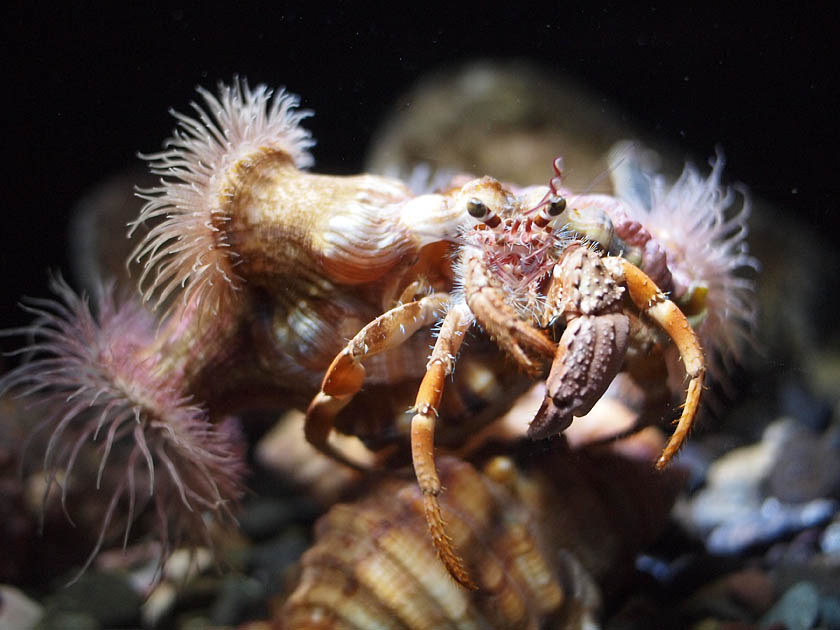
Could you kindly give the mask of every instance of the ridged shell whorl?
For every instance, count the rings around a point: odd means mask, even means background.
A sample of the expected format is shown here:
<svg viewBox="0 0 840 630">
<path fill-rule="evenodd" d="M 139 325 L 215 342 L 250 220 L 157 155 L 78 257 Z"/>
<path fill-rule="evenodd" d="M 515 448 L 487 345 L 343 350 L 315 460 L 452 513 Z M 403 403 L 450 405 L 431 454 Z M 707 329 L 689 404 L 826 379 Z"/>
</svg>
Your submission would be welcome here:
<svg viewBox="0 0 840 630">
<path fill-rule="evenodd" d="M 413 481 L 392 475 L 371 487 L 358 502 L 336 505 L 316 524 L 316 541 L 301 559 L 302 569 L 296 588 L 279 611 L 274 625 L 281 630 L 317 629 L 324 630 L 383 628 L 419 629 L 562 628 L 573 630 L 596 627 L 603 593 L 619 592 L 632 572 L 635 555 L 661 532 L 684 477 L 677 471 L 654 471 L 650 461 L 658 452 L 659 445 L 635 459 L 601 450 L 533 450 L 526 445 L 515 457 L 497 456 L 485 460 L 481 473 L 467 463 L 448 456 L 438 459 L 439 478 L 446 489 L 439 497 L 448 532 L 479 587 L 473 592 L 457 584 L 441 563 L 428 534 L 421 491 Z"/>
<path fill-rule="evenodd" d="M 447 573 L 427 535 L 422 494 L 415 483 L 389 479 L 358 503 L 336 505 L 316 524 L 316 545 L 303 556 L 303 571 L 299 585 L 283 608 L 281 627 L 285 630 L 304 628 L 443 628 L 532 628 L 561 608 L 565 594 L 556 568 L 545 561 L 550 555 L 537 536 L 534 517 L 502 488 L 465 463 L 449 458 L 439 460 L 439 474 L 448 491 L 441 495 L 441 507 L 455 546 L 474 562 L 480 595 L 460 587 Z"/>
</svg>

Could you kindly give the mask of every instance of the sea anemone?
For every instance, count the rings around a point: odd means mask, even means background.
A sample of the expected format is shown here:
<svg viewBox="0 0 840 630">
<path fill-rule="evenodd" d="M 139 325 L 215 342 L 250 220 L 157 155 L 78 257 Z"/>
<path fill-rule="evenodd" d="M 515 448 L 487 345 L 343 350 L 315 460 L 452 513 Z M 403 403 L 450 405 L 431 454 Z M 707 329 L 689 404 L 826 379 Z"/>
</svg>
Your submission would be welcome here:
<svg viewBox="0 0 840 630">
<path fill-rule="evenodd" d="M 23 307 L 37 318 L 30 326 L 1 333 L 27 335 L 31 342 L 16 353 L 26 355 L 23 363 L 0 380 L 0 394 L 9 391 L 37 403 L 44 416 L 33 432 L 50 431 L 43 460 L 47 481 L 43 501 L 58 487 L 66 514 L 71 518 L 66 502 L 68 487 L 79 475 L 73 475 L 84 447 L 95 446 L 99 454 L 95 491 L 102 493 L 102 526 L 84 570 L 102 547 L 118 514 L 127 514 L 122 543 L 127 544 L 132 523 L 147 510 L 156 514 L 162 562 L 176 543 L 209 543 L 210 522 L 233 523 L 232 508 L 241 496 L 244 465 L 236 434 L 229 427 L 210 424 L 205 409 L 192 403 L 176 379 L 159 370 L 160 358 L 142 351 L 150 346 L 156 326 L 153 316 L 136 300 L 116 300 L 112 286 L 102 290 L 93 315 L 86 297 L 76 295 L 59 276 L 50 283 L 59 300 L 29 299 Z"/>
<path fill-rule="evenodd" d="M 186 287 L 185 302 L 195 296 L 207 311 L 216 313 L 240 281 L 234 270 L 237 260 L 227 241 L 225 225 L 229 218 L 225 206 L 231 195 L 230 187 L 239 169 L 247 169 L 249 161 L 267 152 L 285 153 L 298 169 L 310 166 L 313 161 L 308 150 L 314 143 L 308 131 L 300 127 L 300 121 L 310 115 L 309 111 L 298 109 L 298 98 L 281 90 L 275 93 L 263 84 L 251 89 L 244 79 L 235 78 L 232 85 L 218 84 L 218 98 L 203 88 L 196 88 L 204 100 L 204 105 L 192 102 L 195 118 L 171 110 L 179 124 L 160 152 L 141 156 L 148 161 L 152 172 L 162 176 L 160 186 L 138 192 L 147 202 L 136 221 L 131 224 L 129 236 L 145 223 L 151 227 L 130 255 L 145 266 L 139 284 L 145 301 L 154 298 L 156 309 L 180 286 Z"/>
<path fill-rule="evenodd" d="M 752 343 L 757 314 L 756 310 L 754 276 L 759 267 L 757 260 L 749 255 L 746 241 L 750 208 L 749 198 L 741 188 L 723 185 L 721 181 L 725 160 L 719 149 L 716 157 L 710 160 L 711 171 L 706 178 L 688 163 L 679 178 L 672 184 L 663 176 L 646 174 L 645 194 L 640 196 L 637 191 L 617 191 L 625 200 L 628 213 L 632 219 L 641 223 L 664 248 L 673 280 L 675 296 L 689 295 L 699 290 L 699 295 L 705 294 L 703 317 L 696 329 L 705 347 L 715 352 L 711 366 L 714 375 L 731 359 L 739 359 L 744 345 Z M 634 184 L 639 188 L 639 178 Z"/>
</svg>

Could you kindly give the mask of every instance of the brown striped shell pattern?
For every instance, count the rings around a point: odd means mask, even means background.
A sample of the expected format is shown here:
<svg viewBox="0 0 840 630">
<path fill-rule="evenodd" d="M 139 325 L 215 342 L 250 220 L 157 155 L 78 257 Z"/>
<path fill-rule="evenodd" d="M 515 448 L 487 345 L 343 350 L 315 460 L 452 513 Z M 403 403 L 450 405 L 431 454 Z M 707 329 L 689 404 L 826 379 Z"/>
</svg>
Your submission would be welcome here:
<svg viewBox="0 0 840 630">
<path fill-rule="evenodd" d="M 635 554 L 661 531 L 680 484 L 679 473 L 654 474 L 650 461 L 635 461 L 606 452 L 545 452 L 529 454 L 519 465 L 508 455 L 485 458 L 481 472 L 466 462 L 450 457 L 439 459 L 439 472 L 448 491 L 442 496 L 442 509 L 452 535 L 479 587 L 475 592 L 461 588 L 445 571 L 426 532 L 422 495 L 410 478 L 389 474 L 355 502 L 338 504 L 317 522 L 313 547 L 302 556 L 299 582 L 277 613 L 274 622 L 277 630 L 455 629 L 492 628 L 596 628 L 603 593 L 610 594 L 626 577 Z"/>
</svg>

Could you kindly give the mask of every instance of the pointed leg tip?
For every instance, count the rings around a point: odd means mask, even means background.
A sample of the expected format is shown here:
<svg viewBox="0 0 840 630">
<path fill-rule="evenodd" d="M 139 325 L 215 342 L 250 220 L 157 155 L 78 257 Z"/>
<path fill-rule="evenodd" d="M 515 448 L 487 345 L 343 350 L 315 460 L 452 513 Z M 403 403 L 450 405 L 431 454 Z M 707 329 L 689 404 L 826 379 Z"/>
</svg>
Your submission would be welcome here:
<svg viewBox="0 0 840 630">
<path fill-rule="evenodd" d="M 475 591 L 479 590 L 478 586 L 471 578 L 468 573 L 461 575 L 452 575 L 455 579 L 460 585 L 468 590 Z"/>
</svg>

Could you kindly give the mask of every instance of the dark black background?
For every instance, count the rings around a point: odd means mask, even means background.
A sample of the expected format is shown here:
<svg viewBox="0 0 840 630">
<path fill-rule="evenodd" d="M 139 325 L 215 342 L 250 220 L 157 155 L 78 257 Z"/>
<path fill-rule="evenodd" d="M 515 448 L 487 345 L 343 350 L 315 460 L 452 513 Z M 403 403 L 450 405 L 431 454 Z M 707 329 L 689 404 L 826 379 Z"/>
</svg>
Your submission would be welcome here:
<svg viewBox="0 0 840 630">
<path fill-rule="evenodd" d="M 3 23 L 3 100 L 8 108 L 3 120 L 4 170 L 0 259 L 3 276 L 0 326 L 19 325 L 28 319 L 14 306 L 21 295 L 44 296 L 48 268 L 66 268 L 65 232 L 69 209 L 91 184 L 136 162 L 136 151 L 155 151 L 174 126 L 167 108 L 186 109 L 197 84 L 211 86 L 238 73 L 255 82 L 286 86 L 317 114 L 306 123 L 318 141 L 315 151 L 317 169 L 329 172 L 358 171 L 372 131 L 398 98 L 419 76 L 442 66 L 481 57 L 530 59 L 585 82 L 634 121 L 659 132 L 702 161 L 719 142 L 726 150 L 728 174 L 830 236 L 837 232 L 837 72 L 831 61 L 838 36 L 838 8 L 801 10 L 792 4 L 772 7 L 759 14 L 743 3 L 679 10 L 661 2 L 640 10 L 615 4 L 474 10 L 409 3 L 378 11 L 343 3 L 264 8 L 164 5 L 156 9 L 76 3 L 74 8 L 6 8 Z M 17 342 L 1 339 L 4 350 Z"/>
</svg>

